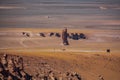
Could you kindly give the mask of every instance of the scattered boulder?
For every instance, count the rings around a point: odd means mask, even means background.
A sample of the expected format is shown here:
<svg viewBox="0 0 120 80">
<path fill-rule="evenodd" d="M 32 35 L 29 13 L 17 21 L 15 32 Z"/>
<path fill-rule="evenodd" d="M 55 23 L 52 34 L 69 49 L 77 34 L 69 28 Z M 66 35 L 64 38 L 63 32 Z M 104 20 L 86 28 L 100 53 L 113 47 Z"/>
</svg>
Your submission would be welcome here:
<svg viewBox="0 0 120 80">
<path fill-rule="evenodd" d="M 48 76 L 50 80 L 55 80 L 54 75 L 55 74 L 51 71 L 47 72 L 49 73 Z"/>
<path fill-rule="evenodd" d="M 56 33 L 50 32 L 52 33 L 48 33 L 48 36 L 53 37 L 51 36 L 60 37 L 62 36 L 58 33 Z"/>
<path fill-rule="evenodd" d="M 66 75 L 68 80 L 82 80 L 80 75 L 75 72 L 67 72 Z"/>
<path fill-rule="evenodd" d="M 56 38 L 57 37 L 61 37 L 61 36 L 59 33 L 55 33 Z"/>
<path fill-rule="evenodd" d="M 86 38 L 85 34 L 81 33 L 79 35 L 79 39 L 86 39 Z"/>
<path fill-rule="evenodd" d="M 106 52 L 109 53 L 110 53 L 110 49 L 107 49 Z"/>
<path fill-rule="evenodd" d="M 104 80 L 103 76 L 101 75 L 97 76 L 99 77 L 99 80 Z"/>
<path fill-rule="evenodd" d="M 86 38 L 85 34 L 81 33 L 80 34 L 76 33 L 72 33 L 68 34 L 68 36 L 69 39 L 77 40 L 82 39 L 86 39 Z"/>
<path fill-rule="evenodd" d="M 24 32 L 22 32 L 22 35 L 29 37 L 30 37 L 30 33 Z"/>
<path fill-rule="evenodd" d="M 51 36 L 50 37 L 55 35 L 53 34 L 55 33 L 51 32 L 47 34 L 49 35 L 47 36 Z"/>
<path fill-rule="evenodd" d="M 29 37 L 30 37 L 30 33 L 26 33 L 26 36 Z"/>
<path fill-rule="evenodd" d="M 43 33 L 39 33 L 41 37 L 45 37 L 45 34 Z"/>
<path fill-rule="evenodd" d="M 8 61 L 7 58 L 8 58 L 7 54 L 4 54 L 2 58 L 1 57 L 1 62 L 3 65 L 4 69 L 6 69 L 8 65 Z"/>
<path fill-rule="evenodd" d="M 27 32 L 22 32 L 23 35 L 27 34 L 25 33 Z"/>
<path fill-rule="evenodd" d="M 74 33 L 76 34 L 73 34 L 73 38 L 74 40 L 78 40 L 79 38 L 78 33 Z"/>
<path fill-rule="evenodd" d="M 73 39 L 74 35 L 74 33 L 71 33 L 71 39 Z"/>
<path fill-rule="evenodd" d="M 78 40 L 79 38 L 79 37 L 78 33 L 73 33 L 69 34 L 68 38 L 75 40 Z"/>
<path fill-rule="evenodd" d="M 54 32 L 47 33 L 47 36 L 52 37 L 53 35 L 54 37 L 61 37 L 62 36 L 62 38 L 65 44 L 65 41 L 66 41 L 66 44 L 68 42 L 67 38 L 69 38 L 69 39 L 73 39 L 73 40 L 86 39 L 86 37 L 85 34 L 82 33 L 67 33 L 67 31 L 66 32 L 63 30 L 62 34 L 59 33 L 54 33 Z M 30 37 L 30 33 L 27 33 L 27 32 L 22 32 L 22 35 L 27 36 L 27 37 Z M 45 33 L 39 33 L 39 36 L 41 36 L 41 37 L 46 37 Z M 65 30 L 67 30 L 66 28 Z M 65 34 L 63 35 L 63 34 Z M 63 37 L 64 37 L 64 38 Z M 66 39 L 66 40 L 65 39 Z M 68 45 L 68 44 L 67 44 Z"/>
</svg>

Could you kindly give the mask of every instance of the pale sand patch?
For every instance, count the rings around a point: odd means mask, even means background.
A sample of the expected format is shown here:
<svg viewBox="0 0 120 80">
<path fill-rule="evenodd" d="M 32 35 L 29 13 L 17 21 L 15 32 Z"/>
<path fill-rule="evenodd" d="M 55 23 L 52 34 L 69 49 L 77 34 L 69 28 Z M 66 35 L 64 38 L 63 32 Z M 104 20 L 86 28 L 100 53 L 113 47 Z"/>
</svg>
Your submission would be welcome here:
<svg viewBox="0 0 120 80">
<path fill-rule="evenodd" d="M 67 52 L 97 52 L 101 51 L 100 52 L 104 51 L 108 48 L 110 48 L 112 52 L 119 52 L 120 48 L 120 42 L 119 44 L 120 38 L 120 31 L 118 30 L 107 30 L 85 29 L 68 29 L 68 33 L 84 33 L 87 37 L 87 39 L 74 40 L 70 39 L 69 40 L 70 45 L 69 46 L 65 46 L 61 45 L 62 41 L 62 39 L 61 38 L 53 37 L 46 36 L 45 38 L 39 36 L 39 33 L 42 32 L 46 34 L 50 32 L 57 32 L 61 34 L 62 29 L 45 29 L 37 28 L 39 29 L 31 28 L 1 28 L 0 31 L 0 49 L 17 49 L 21 48 L 23 49 L 25 48 L 29 50 L 30 49 L 34 49 L 36 48 L 41 50 L 42 49 L 51 49 L 48 51 L 54 51 L 54 48 L 56 51 L 60 51 L 65 48 Z M 27 37 L 22 34 L 22 32 L 26 32 L 30 34 L 30 37 Z"/>
<path fill-rule="evenodd" d="M 25 7 L 13 6 L 0 6 L 0 9 L 27 9 Z"/>
</svg>

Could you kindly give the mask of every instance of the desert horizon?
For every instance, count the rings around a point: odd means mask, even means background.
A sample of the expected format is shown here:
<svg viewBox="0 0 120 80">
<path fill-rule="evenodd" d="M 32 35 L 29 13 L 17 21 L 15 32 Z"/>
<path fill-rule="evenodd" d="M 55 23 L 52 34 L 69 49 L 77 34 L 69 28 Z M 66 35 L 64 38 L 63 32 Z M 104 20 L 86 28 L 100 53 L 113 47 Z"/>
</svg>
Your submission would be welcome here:
<svg viewBox="0 0 120 80">
<path fill-rule="evenodd" d="M 0 80 L 120 80 L 120 40 L 120 1 L 118 0 L 61 0 L 0 0 Z"/>
</svg>

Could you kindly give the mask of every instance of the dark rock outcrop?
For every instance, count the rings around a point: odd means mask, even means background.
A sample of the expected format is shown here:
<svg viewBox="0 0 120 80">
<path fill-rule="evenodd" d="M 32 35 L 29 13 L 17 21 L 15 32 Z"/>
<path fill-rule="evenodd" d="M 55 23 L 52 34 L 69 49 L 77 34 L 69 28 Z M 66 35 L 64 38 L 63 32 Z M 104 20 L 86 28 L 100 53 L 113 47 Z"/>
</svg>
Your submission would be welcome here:
<svg viewBox="0 0 120 80">
<path fill-rule="evenodd" d="M 52 66 L 43 59 L 39 58 L 39 61 L 36 61 L 36 58 L 28 57 L 22 57 L 14 55 L 3 56 L 0 55 L 0 80 L 82 80 L 80 75 L 78 73 L 70 71 L 70 72 L 67 71 L 66 73 L 64 70 L 64 72 L 54 69 L 56 68 L 50 67 Z M 7 64 L 6 68 L 3 63 L 4 63 L 4 60 L 1 60 L 4 58 L 6 60 Z"/>
</svg>

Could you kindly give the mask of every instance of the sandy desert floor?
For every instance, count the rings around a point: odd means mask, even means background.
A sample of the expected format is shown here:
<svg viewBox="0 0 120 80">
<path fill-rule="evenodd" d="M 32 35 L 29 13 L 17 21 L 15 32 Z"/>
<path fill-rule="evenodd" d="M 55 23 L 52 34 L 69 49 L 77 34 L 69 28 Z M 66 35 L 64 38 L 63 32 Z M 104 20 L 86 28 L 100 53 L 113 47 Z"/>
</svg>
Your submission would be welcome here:
<svg viewBox="0 0 120 80">
<path fill-rule="evenodd" d="M 99 29 L 101 30 L 95 29 L 68 29 L 68 33 L 83 33 L 85 34 L 87 38 L 86 39 L 82 39 L 76 40 L 68 39 L 70 44 L 69 46 L 64 46 L 62 45 L 62 41 L 61 37 L 59 38 L 54 36 L 50 37 L 49 38 L 48 33 L 52 32 L 61 34 L 62 30 L 63 29 L 42 29 L 36 28 L 38 29 L 26 28 L 27 29 L 20 28 L 16 28 L 12 29 L 8 28 L 1 28 L 0 31 L 0 49 L 17 49 L 18 47 L 18 50 L 23 49 L 38 50 L 42 50 L 47 49 L 51 51 L 60 51 L 65 48 L 66 50 L 67 51 L 85 52 L 89 51 L 88 52 L 92 51 L 95 52 L 103 52 L 107 49 L 111 49 L 111 52 L 119 52 L 120 50 L 120 30 L 105 30 Z M 26 36 L 22 34 L 22 32 L 26 32 L 29 33 L 30 37 L 26 37 Z M 46 37 L 42 37 L 38 34 L 40 33 L 44 33 Z"/>
<path fill-rule="evenodd" d="M 105 80 L 119 80 L 120 78 L 119 73 L 120 75 L 120 68 L 119 70 L 120 64 L 120 53 L 119 55 L 120 49 L 120 31 L 118 30 L 105 30 L 99 29 L 101 30 L 93 29 L 68 29 L 68 33 L 83 33 L 85 34 L 87 38 L 85 39 L 76 40 L 68 39 L 70 44 L 69 46 L 64 46 L 61 44 L 62 42 L 61 38 L 56 37 L 54 36 L 50 37 L 48 36 L 44 37 L 40 37 L 39 34 L 41 32 L 46 34 L 50 32 L 56 32 L 61 33 L 62 29 L 44 29 L 24 28 L 1 28 L 0 31 L 0 52 L 2 53 L 6 53 L 10 54 L 19 55 L 23 57 L 25 61 L 26 64 L 28 64 L 27 62 L 28 61 L 32 62 L 34 64 L 29 64 L 30 66 L 26 66 L 26 72 L 31 73 L 32 75 L 36 73 L 29 68 L 34 67 L 34 68 L 36 72 L 38 67 L 34 66 L 36 65 L 42 60 L 46 62 L 53 68 L 56 70 L 63 72 L 66 71 L 76 72 L 80 74 L 82 78 L 82 80 L 99 80 L 99 75 L 103 75 L 104 79 Z M 30 37 L 27 37 L 22 34 L 22 32 L 28 32 L 30 35 Z M 109 54 L 108 52 L 107 54 L 106 49 L 110 49 L 111 51 Z M 40 73 L 39 71 L 38 69 L 38 73 Z"/>
</svg>

